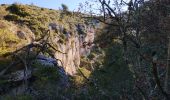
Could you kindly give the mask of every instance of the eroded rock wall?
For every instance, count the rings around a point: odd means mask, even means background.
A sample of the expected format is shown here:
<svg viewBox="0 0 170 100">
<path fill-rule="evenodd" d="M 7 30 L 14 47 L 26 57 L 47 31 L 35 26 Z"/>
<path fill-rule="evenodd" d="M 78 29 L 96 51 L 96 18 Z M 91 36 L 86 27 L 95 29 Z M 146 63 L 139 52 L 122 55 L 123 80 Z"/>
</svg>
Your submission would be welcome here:
<svg viewBox="0 0 170 100">
<path fill-rule="evenodd" d="M 58 50 L 62 51 L 62 52 L 67 54 L 61 54 L 63 53 L 57 52 L 55 54 L 55 58 L 59 59 L 58 63 L 59 63 L 60 66 L 63 66 L 67 74 L 72 75 L 76 74 L 77 73 L 77 69 L 80 65 L 80 60 L 81 56 L 87 56 L 90 52 L 91 47 L 93 46 L 92 43 L 93 45 L 94 35 L 95 33 L 93 28 L 87 28 L 82 30 L 86 33 L 85 34 L 81 34 L 77 31 L 73 31 L 76 32 L 71 35 L 70 35 L 68 31 L 67 34 L 63 34 L 66 36 L 66 40 L 65 43 L 59 43 L 57 44 L 58 48 Z M 76 30 L 80 30 L 82 29 L 78 29 Z M 58 40 L 57 38 L 56 40 Z"/>
</svg>

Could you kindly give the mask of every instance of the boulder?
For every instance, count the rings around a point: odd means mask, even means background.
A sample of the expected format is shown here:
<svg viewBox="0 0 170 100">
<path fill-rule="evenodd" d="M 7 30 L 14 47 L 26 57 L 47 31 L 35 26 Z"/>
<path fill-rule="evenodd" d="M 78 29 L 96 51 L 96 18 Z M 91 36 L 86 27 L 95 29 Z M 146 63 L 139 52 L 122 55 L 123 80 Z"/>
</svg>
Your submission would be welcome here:
<svg viewBox="0 0 170 100">
<path fill-rule="evenodd" d="M 47 56 L 42 55 L 38 55 L 37 59 L 39 60 L 36 60 L 40 63 L 45 66 L 49 66 L 53 67 L 57 65 L 57 61 L 55 59 L 46 57 Z"/>
<path fill-rule="evenodd" d="M 26 38 L 26 33 L 22 31 L 17 31 L 17 36 L 21 39 L 26 39 L 27 37 Z"/>
<path fill-rule="evenodd" d="M 58 25 L 55 23 L 50 23 L 49 25 L 49 29 L 54 30 L 58 30 Z"/>
</svg>

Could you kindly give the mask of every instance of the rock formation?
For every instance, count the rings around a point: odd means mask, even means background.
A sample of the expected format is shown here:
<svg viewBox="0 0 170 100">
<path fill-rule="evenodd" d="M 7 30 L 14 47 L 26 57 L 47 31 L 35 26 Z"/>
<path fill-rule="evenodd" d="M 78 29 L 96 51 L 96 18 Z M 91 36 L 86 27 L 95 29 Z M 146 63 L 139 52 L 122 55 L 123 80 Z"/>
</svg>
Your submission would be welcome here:
<svg viewBox="0 0 170 100">
<path fill-rule="evenodd" d="M 78 24 L 74 32 L 76 33 L 74 33 L 70 34 L 70 32 L 65 32 L 64 37 L 65 35 L 66 39 L 65 43 L 56 43 L 59 50 L 67 54 L 63 54 L 59 52 L 56 52 L 55 54 L 55 58 L 61 60 L 61 62 L 58 62 L 60 66 L 63 66 L 67 74 L 72 75 L 76 74 L 78 72 L 76 71 L 80 64 L 80 57 L 82 56 L 86 56 L 90 53 L 90 49 L 91 49 L 94 38 L 94 35 L 95 33 L 93 28 L 86 26 L 85 26 Z M 56 37 L 54 38 L 55 42 L 59 41 L 59 39 L 60 38 Z M 54 26 L 56 26 L 60 27 L 61 26 L 53 23 Z M 82 35 L 82 32 L 86 32 L 84 33 Z M 51 24 L 48 26 L 51 27 Z M 84 28 L 87 27 L 89 28 Z M 50 28 L 53 29 L 55 28 Z"/>
</svg>

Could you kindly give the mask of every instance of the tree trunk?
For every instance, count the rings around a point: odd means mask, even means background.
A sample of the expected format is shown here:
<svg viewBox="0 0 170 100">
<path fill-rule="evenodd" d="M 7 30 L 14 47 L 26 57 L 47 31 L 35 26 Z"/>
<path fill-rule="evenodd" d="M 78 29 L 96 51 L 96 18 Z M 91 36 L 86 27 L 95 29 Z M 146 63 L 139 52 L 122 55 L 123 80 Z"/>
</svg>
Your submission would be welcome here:
<svg viewBox="0 0 170 100">
<path fill-rule="evenodd" d="M 170 37 L 168 37 L 169 41 L 168 45 L 168 49 L 167 62 L 166 70 L 167 72 L 166 71 L 165 83 L 165 87 L 164 87 L 166 92 L 169 93 L 170 87 L 170 85 L 168 84 L 170 81 L 169 77 L 170 75 L 170 70 L 169 66 L 170 62 L 169 64 L 170 56 Z"/>
</svg>

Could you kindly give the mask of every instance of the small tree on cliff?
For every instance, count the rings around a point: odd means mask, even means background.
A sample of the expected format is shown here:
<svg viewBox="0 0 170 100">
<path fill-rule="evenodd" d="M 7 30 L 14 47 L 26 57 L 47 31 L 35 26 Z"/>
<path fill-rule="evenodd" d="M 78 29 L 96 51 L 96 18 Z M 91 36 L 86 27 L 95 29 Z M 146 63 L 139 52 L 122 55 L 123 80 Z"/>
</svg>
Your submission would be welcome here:
<svg viewBox="0 0 170 100">
<path fill-rule="evenodd" d="M 61 4 L 62 9 L 61 7 L 62 14 L 69 15 L 72 13 L 70 12 L 68 6 L 64 4 Z"/>
<path fill-rule="evenodd" d="M 63 12 L 67 12 L 69 10 L 67 5 L 63 4 L 61 4 L 62 10 Z"/>
<path fill-rule="evenodd" d="M 68 16 L 72 14 L 71 13 L 69 10 L 68 6 L 64 4 L 61 4 L 61 7 L 60 11 L 61 9 L 60 20 L 62 20 L 64 16 Z"/>
</svg>

